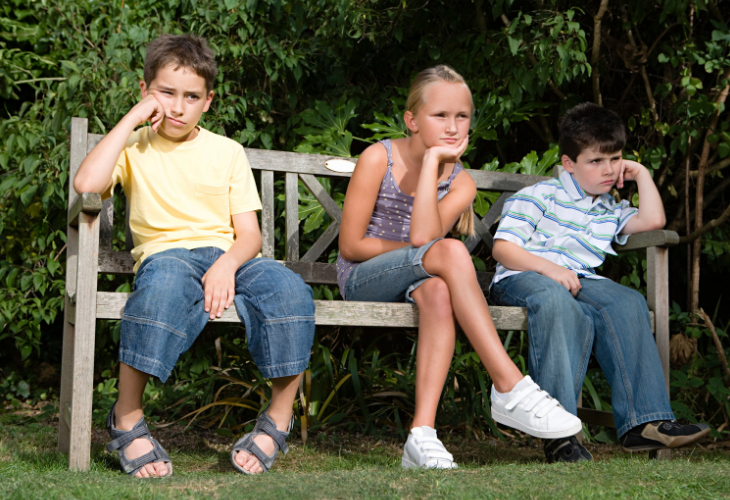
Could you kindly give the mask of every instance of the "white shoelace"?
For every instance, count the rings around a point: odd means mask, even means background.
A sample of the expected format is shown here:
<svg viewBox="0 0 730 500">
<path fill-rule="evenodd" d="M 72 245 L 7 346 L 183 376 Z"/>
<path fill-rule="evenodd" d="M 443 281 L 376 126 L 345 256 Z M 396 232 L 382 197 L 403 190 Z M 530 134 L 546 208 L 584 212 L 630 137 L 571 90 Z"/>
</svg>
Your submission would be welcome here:
<svg viewBox="0 0 730 500">
<path fill-rule="evenodd" d="M 559 402 L 553 398 L 545 391 L 540 388 L 535 382 L 527 388 L 520 391 L 513 396 L 505 406 L 506 410 L 513 410 L 520 402 L 524 401 L 525 411 L 534 411 L 537 418 L 541 418 L 547 415 L 557 407 L 559 406 Z"/>
</svg>

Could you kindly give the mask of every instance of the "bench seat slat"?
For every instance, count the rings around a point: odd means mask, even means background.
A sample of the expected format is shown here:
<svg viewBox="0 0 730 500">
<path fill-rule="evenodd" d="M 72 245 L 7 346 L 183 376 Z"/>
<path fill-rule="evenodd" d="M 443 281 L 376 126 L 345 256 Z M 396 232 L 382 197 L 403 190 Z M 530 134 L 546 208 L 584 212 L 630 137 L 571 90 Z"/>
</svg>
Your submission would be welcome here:
<svg viewBox="0 0 730 500">
<path fill-rule="evenodd" d="M 315 305 L 316 309 L 315 318 L 315 325 L 350 326 L 403 327 L 410 327 L 414 328 L 418 326 L 418 310 L 415 305 L 403 303 L 359 302 L 316 300 Z M 490 311 L 497 330 L 527 330 L 527 313 L 525 308 L 494 306 L 490 306 Z M 106 292 L 97 292 L 97 318 L 104 319 L 121 319 L 126 301 L 130 294 L 126 293 Z M 222 317 L 213 322 L 238 323 L 239 319 L 234 307 L 224 311 Z M 654 325 L 654 314 L 651 312 L 652 330 Z"/>
</svg>

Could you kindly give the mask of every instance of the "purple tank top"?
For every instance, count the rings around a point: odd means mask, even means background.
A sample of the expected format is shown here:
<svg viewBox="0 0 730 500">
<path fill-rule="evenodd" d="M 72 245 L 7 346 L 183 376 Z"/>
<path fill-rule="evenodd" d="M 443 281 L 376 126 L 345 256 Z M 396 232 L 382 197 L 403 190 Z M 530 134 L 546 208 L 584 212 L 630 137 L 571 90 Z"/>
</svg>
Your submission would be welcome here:
<svg viewBox="0 0 730 500">
<path fill-rule="evenodd" d="M 410 242 L 410 219 L 413 207 L 414 197 L 403 193 L 398 186 L 393 176 L 392 169 L 393 164 L 392 155 L 392 145 L 388 138 L 380 142 L 386 149 L 388 157 L 388 166 L 380 187 L 377 198 L 365 237 L 377 238 L 391 241 Z M 359 263 L 346 260 L 339 253 L 336 264 L 340 294 L 345 298 L 345 286 L 350 274 Z M 460 163 L 456 163 L 453 171 L 447 180 L 439 183 L 438 188 L 438 200 L 442 199 L 449 191 L 453 180 L 463 168 Z"/>
</svg>

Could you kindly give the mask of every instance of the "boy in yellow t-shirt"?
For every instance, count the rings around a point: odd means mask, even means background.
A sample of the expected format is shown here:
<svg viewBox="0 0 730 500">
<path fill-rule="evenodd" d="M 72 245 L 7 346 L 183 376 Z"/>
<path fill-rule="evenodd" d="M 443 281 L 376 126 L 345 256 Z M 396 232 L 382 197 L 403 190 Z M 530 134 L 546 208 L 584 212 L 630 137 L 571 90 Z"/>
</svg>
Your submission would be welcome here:
<svg viewBox="0 0 730 500">
<path fill-rule="evenodd" d="M 126 304 L 121 326 L 119 396 L 106 421 L 112 441 L 106 449 L 118 452 L 123 471 L 136 477 L 171 476 L 173 469 L 168 453 L 150 435 L 142 413 L 143 390 L 151 374 L 166 382 L 180 354 L 188 350 L 209 319 L 217 318 L 234 303 L 246 330 L 248 347 L 262 375 L 271 379 L 272 397 L 268 409 L 259 416 L 255 428 L 234 445 L 230 459 L 237 471 L 251 475 L 268 471 L 279 451 L 287 452 L 286 439 L 293 423 L 292 406 L 302 372 L 308 364 L 314 331 L 314 307 L 311 289 L 301 278 L 273 260 L 258 257 L 262 240 L 255 211 L 262 209 L 249 163 L 240 144 L 200 128 L 196 123 L 211 104 L 217 69 L 213 52 L 201 37 L 164 35 L 148 44 L 141 90 L 142 99 L 85 158 L 73 182 L 76 192 L 98 192 L 108 197 L 116 184 L 121 184 L 130 202 L 130 227 L 134 241 L 135 277 L 133 292 Z M 152 125 L 133 130 L 149 120 Z"/>
</svg>

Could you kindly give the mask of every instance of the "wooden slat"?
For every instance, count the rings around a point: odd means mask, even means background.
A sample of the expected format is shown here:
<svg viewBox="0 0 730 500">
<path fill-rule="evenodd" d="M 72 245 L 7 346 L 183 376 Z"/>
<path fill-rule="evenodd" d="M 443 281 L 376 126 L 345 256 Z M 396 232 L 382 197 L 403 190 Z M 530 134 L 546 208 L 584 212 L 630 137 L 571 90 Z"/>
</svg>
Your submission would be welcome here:
<svg viewBox="0 0 730 500">
<path fill-rule="evenodd" d="M 95 332 L 96 321 L 97 271 L 100 220 L 98 214 L 89 214 L 82 212 L 79 217 L 79 250 L 77 279 L 74 338 L 73 345 L 72 380 L 71 399 L 63 402 L 59 412 L 63 415 L 70 409 L 69 466 L 72 470 L 88 470 L 90 465 L 91 428 Z"/>
<path fill-rule="evenodd" d="M 125 205 L 126 203 L 125 212 L 125 249 L 130 252 L 134 247 L 134 243 L 132 234 L 130 226 L 130 222 L 131 210 L 129 198 L 125 196 Z"/>
<path fill-rule="evenodd" d="M 285 182 L 286 226 L 286 260 L 291 261 L 299 261 L 299 225 L 298 202 L 298 175 L 295 173 L 286 173 Z"/>
<path fill-rule="evenodd" d="M 663 247 L 674 246 L 679 243 L 679 236 L 675 231 L 661 230 L 650 231 L 634 234 L 629 237 L 625 245 L 614 245 L 614 249 L 618 252 L 623 252 L 649 248 L 650 247 Z"/>
<path fill-rule="evenodd" d="M 323 233 L 315 242 L 301 259 L 302 262 L 315 262 L 337 237 L 338 237 L 340 229 L 340 223 L 334 219 Z"/>
<path fill-rule="evenodd" d="M 418 310 L 416 305 L 403 303 L 361 302 L 329 301 L 317 300 L 315 304 L 315 324 L 320 325 L 396 327 L 418 327 Z M 490 310 L 496 327 L 501 330 L 525 330 L 527 326 L 527 316 L 526 309 L 522 308 L 492 306 Z M 126 293 L 104 292 L 97 292 L 96 317 L 103 319 L 117 319 L 121 318 L 126 301 L 130 294 Z M 217 322 L 240 322 L 234 307 L 224 311 L 223 317 L 212 321 Z"/>
<path fill-rule="evenodd" d="M 484 242 L 487 246 L 491 253 L 493 246 L 493 237 L 489 231 L 489 228 L 483 224 L 481 219 L 475 214 L 474 217 L 474 223 L 475 235 L 468 237 L 465 242 L 466 247 L 470 253 L 475 249 L 479 242 Z"/>
<path fill-rule="evenodd" d="M 342 216 L 341 210 L 319 182 L 313 175 L 307 174 L 300 174 L 299 176 L 305 185 L 320 203 L 329 216 L 338 222 L 341 222 Z"/>
<path fill-rule="evenodd" d="M 262 256 L 270 258 L 274 258 L 275 254 L 275 229 L 274 196 L 274 175 L 273 171 L 267 170 L 262 170 L 261 175 L 262 226 L 261 230 L 262 234 Z"/>
<path fill-rule="evenodd" d="M 99 253 L 98 269 L 100 273 L 104 274 L 125 275 L 134 275 L 133 268 L 135 264 L 134 260 L 128 251 L 110 251 Z"/>
<path fill-rule="evenodd" d="M 484 218 L 477 221 L 478 218 L 475 213 L 475 235 L 466 239 L 465 244 L 470 252 L 474 250 L 480 241 L 484 241 L 490 250 L 490 252 L 494 245 L 493 237 L 490 232 L 491 227 L 500 216 L 505 202 L 514 192 L 503 192 L 500 196 L 490 208 Z M 484 234 L 489 234 L 488 239 Z M 477 226 L 478 222 L 481 225 Z"/>
<path fill-rule="evenodd" d="M 577 411 L 577 415 L 581 420 L 582 422 L 593 425 L 599 425 L 612 428 L 616 428 L 615 420 L 612 412 L 601 411 L 593 409 L 578 407 Z"/>
<path fill-rule="evenodd" d="M 100 252 L 112 250 L 113 228 L 113 217 L 114 199 L 113 196 L 102 202 L 102 206 L 100 214 L 100 239 L 99 248 Z"/>
<path fill-rule="evenodd" d="M 300 153 L 245 148 L 246 155 L 252 168 L 258 170 L 269 170 L 288 173 L 309 174 L 317 176 L 346 178 L 352 175 L 349 173 L 341 173 L 332 171 L 323 166 L 326 161 L 333 158 L 342 159 L 338 157 Z M 486 171 L 470 169 L 466 171 L 473 177 L 478 189 L 493 191 L 517 191 L 525 187 L 550 179 L 550 177 Z"/>
<path fill-rule="evenodd" d="M 66 293 L 65 301 L 62 358 L 61 381 L 59 404 L 60 408 L 69 407 L 73 398 L 73 370 L 75 335 L 75 310 L 68 295 L 76 293 L 78 262 L 78 230 L 67 223 L 66 273 L 65 282 Z M 87 134 L 88 120 L 81 118 L 72 118 L 71 126 L 69 175 L 68 215 L 79 197 L 73 187 L 73 181 L 87 150 Z M 71 424 L 60 417 L 59 426 L 58 450 L 63 453 L 69 453 L 71 445 Z"/>
<path fill-rule="evenodd" d="M 96 215 L 101 211 L 102 207 L 101 195 L 97 193 L 84 192 L 77 196 L 73 204 L 70 208 L 68 214 L 68 222 L 70 226 L 77 227 L 79 219 L 79 214 L 83 213 Z"/>
<path fill-rule="evenodd" d="M 337 285 L 337 273 L 335 264 L 330 264 L 311 262 L 297 262 L 279 261 L 292 271 L 300 275 L 305 282 L 309 284 L 316 284 Z"/>
<path fill-rule="evenodd" d="M 84 154 L 88 154 L 104 137 L 104 135 L 100 134 L 88 134 L 86 153 Z"/>
<path fill-rule="evenodd" d="M 662 365 L 668 394 L 670 391 L 670 349 L 669 342 L 670 338 L 669 325 L 669 290 L 668 261 L 668 248 L 650 247 L 647 251 L 647 302 L 655 320 L 654 328 L 657 347 Z"/>
</svg>

